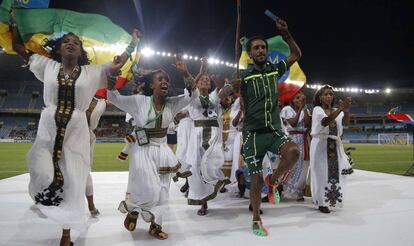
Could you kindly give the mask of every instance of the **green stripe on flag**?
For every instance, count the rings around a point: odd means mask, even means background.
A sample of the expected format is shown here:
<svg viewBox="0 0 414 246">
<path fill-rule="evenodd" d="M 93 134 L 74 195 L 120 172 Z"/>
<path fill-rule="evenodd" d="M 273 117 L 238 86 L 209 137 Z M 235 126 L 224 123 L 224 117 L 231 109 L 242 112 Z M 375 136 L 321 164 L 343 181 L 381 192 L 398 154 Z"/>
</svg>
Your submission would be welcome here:
<svg viewBox="0 0 414 246">
<path fill-rule="evenodd" d="M 122 43 L 128 43 L 132 37 L 120 27 L 104 16 L 96 14 L 90 14 L 80 13 L 68 10 L 58 9 L 15 9 L 16 21 L 18 25 L 20 34 L 24 42 L 27 42 L 33 34 L 40 33 L 50 34 L 63 31 L 72 32 L 79 36 L 88 37 L 97 41 L 109 44 Z"/>
</svg>

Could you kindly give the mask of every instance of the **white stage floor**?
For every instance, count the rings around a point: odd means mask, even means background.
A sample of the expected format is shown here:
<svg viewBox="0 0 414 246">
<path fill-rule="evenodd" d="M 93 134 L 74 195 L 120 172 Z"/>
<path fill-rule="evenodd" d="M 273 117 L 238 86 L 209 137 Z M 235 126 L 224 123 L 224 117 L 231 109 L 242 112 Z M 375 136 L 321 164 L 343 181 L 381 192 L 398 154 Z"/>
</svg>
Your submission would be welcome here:
<svg viewBox="0 0 414 246">
<path fill-rule="evenodd" d="M 268 204 L 263 205 L 264 214 L 262 218 L 271 235 L 266 238 L 255 237 L 251 232 L 251 215 L 247 208 L 249 201 L 245 199 L 236 198 L 235 194 L 229 193 L 222 194 L 209 204 L 209 213 L 204 217 L 196 216 L 197 206 L 187 206 L 185 197 L 179 192 L 180 182 L 171 184 L 169 215 L 165 216 L 163 228 L 170 235 L 166 241 L 158 241 L 147 234 L 148 225 L 139 217 L 137 229 L 133 232 L 129 232 L 123 228 L 124 215 L 117 210 L 119 202 L 125 195 L 127 176 L 127 172 L 103 172 L 93 173 L 95 196 L 95 203 L 101 214 L 98 219 L 90 219 L 87 230 L 79 233 L 73 232 L 72 239 L 77 245 L 99 246 L 108 245 L 251 245 L 336 245 L 361 245 L 414 246 L 414 178 L 356 170 L 349 180 L 344 209 L 338 209 L 329 214 L 322 214 L 313 207 L 309 198 L 304 203 L 284 202 L 276 206 Z M 61 230 L 49 220 L 40 218 L 29 209 L 32 203 L 27 191 L 28 173 L 11 178 L 0 180 L 0 245 L 59 245 Z"/>
</svg>

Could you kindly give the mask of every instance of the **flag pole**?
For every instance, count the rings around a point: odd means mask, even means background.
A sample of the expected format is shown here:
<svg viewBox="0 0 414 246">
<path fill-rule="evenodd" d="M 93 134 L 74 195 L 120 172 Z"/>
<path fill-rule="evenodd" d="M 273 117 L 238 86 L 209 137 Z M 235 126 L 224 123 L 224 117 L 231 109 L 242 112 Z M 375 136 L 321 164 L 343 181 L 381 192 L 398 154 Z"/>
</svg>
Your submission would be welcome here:
<svg viewBox="0 0 414 246">
<path fill-rule="evenodd" d="M 241 0 L 237 0 L 237 20 L 235 44 L 235 61 L 237 74 L 236 76 L 238 80 L 240 77 L 239 61 L 240 57 L 240 31 L 241 13 Z"/>
</svg>

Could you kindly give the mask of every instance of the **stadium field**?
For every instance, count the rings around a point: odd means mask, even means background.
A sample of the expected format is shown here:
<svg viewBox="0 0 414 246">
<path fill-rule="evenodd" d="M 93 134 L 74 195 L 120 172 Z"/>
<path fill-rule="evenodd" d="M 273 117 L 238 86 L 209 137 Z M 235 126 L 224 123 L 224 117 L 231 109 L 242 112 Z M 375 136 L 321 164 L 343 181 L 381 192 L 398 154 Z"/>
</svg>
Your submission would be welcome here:
<svg viewBox="0 0 414 246">
<path fill-rule="evenodd" d="M 354 162 L 354 168 L 359 169 L 401 175 L 408 169 L 413 161 L 412 156 L 412 146 L 365 144 L 346 144 L 345 147 L 355 147 L 357 150 L 350 152 Z M 25 161 L 26 154 L 31 147 L 31 143 L 0 143 L 0 180 L 27 172 Z M 124 143 L 97 143 L 95 149 L 95 154 L 94 163 L 92 167 L 92 171 L 128 171 L 128 162 L 121 162 L 116 159 L 117 154 L 121 151 Z"/>
</svg>

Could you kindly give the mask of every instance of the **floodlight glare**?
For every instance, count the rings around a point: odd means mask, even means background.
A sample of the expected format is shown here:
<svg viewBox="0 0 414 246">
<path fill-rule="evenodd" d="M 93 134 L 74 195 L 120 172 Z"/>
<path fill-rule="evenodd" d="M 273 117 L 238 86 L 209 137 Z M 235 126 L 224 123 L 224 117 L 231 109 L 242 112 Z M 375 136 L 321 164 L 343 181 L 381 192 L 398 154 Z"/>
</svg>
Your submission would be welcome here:
<svg viewBox="0 0 414 246">
<path fill-rule="evenodd" d="M 146 57 L 150 57 L 150 56 L 154 55 L 155 51 L 148 47 L 146 47 L 141 50 L 142 55 Z"/>
<path fill-rule="evenodd" d="M 390 88 L 386 88 L 385 93 L 389 94 L 390 92 L 391 94 L 391 89 Z"/>
</svg>

